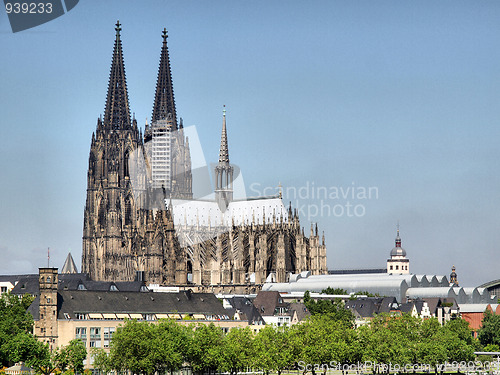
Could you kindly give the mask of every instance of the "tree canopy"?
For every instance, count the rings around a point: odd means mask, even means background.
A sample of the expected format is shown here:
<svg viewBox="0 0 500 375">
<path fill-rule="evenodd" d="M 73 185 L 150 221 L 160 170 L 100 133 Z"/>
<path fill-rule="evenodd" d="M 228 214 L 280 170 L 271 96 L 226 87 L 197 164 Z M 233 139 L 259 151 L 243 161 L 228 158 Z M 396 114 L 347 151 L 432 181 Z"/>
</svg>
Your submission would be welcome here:
<svg viewBox="0 0 500 375">
<path fill-rule="evenodd" d="M 483 346 L 492 345 L 500 346 L 500 315 L 494 315 L 488 308 L 485 312 L 482 322 L 482 326 L 478 332 L 478 338 L 480 342 Z"/>
</svg>

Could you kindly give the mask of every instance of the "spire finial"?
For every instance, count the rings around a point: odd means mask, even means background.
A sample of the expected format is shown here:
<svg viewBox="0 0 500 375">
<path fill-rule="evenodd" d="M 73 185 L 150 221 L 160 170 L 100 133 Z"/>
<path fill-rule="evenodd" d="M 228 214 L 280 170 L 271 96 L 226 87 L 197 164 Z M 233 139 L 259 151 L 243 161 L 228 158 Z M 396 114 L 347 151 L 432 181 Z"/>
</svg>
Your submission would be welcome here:
<svg viewBox="0 0 500 375">
<path fill-rule="evenodd" d="M 395 240 L 396 246 L 397 247 L 401 247 L 401 240 L 399 231 L 400 227 L 399 220 L 397 222 L 397 235 Z"/>
<path fill-rule="evenodd" d="M 280 181 L 278 185 L 279 193 L 279 198 L 282 199 L 282 185 Z"/>
<path fill-rule="evenodd" d="M 162 33 L 162 36 L 165 43 L 166 41 L 166 40 L 168 37 L 168 33 L 166 29 L 165 27 Z"/>
<path fill-rule="evenodd" d="M 121 27 L 120 27 L 121 25 L 118 19 L 117 22 L 115 26 L 116 26 L 115 28 L 117 37 L 121 36 L 120 35 Z"/>
<path fill-rule="evenodd" d="M 226 107 L 227 106 L 223 105 L 223 115 L 225 118 L 226 114 Z"/>
</svg>

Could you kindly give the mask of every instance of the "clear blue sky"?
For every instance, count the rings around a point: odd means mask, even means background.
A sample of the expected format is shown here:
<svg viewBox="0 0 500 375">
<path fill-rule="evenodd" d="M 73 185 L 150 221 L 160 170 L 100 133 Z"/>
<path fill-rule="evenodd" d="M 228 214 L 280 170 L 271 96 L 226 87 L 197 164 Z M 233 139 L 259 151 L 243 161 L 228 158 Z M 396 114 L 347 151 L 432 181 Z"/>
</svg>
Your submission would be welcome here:
<svg viewBox="0 0 500 375">
<path fill-rule="evenodd" d="M 474 286 L 499 277 L 500 209 L 500 1 L 481 1 L 164 1 L 84 0 L 64 16 L 33 29 L 12 35 L 5 11 L 0 9 L 0 97 L 1 131 L 0 162 L 0 274 L 35 272 L 47 263 L 47 247 L 51 247 L 51 265 L 61 267 L 70 248 L 79 268 L 89 146 L 98 116 L 103 112 L 117 18 L 123 25 L 122 37 L 131 109 L 142 126 L 151 115 L 163 27 L 167 28 L 177 110 L 186 125 L 196 125 L 208 163 L 217 161 L 223 103 L 226 107 L 231 161 L 241 167 L 249 196 L 282 183 L 295 207 L 303 208 L 301 222 L 308 232 L 311 220 L 326 234 L 329 268 L 383 267 L 394 242 L 396 223 L 400 220 L 402 240 L 415 274 L 447 274 L 455 264 L 461 285 Z M 339 189 L 376 187 L 377 195 L 367 199 L 349 194 L 343 198 Z M 312 197 L 312 186 L 338 191 L 340 196 Z M 359 216 L 348 216 L 345 208 L 350 204 L 357 207 Z M 323 214 L 307 216 L 307 208 L 312 213 L 323 206 Z"/>
</svg>

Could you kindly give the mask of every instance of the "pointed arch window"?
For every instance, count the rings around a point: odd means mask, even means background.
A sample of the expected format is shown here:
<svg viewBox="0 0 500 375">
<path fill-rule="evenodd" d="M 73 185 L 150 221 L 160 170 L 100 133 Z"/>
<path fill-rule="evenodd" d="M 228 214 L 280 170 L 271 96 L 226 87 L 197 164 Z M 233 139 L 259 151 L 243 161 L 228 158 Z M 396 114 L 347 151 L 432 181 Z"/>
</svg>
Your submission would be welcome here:
<svg viewBox="0 0 500 375">
<path fill-rule="evenodd" d="M 132 223 L 132 206 L 130 197 L 127 197 L 125 205 L 125 225 L 131 225 Z"/>
<path fill-rule="evenodd" d="M 98 223 L 103 226 L 105 225 L 106 215 L 105 202 L 101 202 L 99 209 L 98 216 Z"/>
<path fill-rule="evenodd" d="M 91 152 L 89 159 L 89 174 L 94 177 L 95 173 L 96 159 L 93 152 L 92 154 Z"/>
<path fill-rule="evenodd" d="M 130 154 L 128 150 L 125 152 L 124 161 L 124 177 L 130 177 L 129 173 L 129 162 Z"/>
</svg>

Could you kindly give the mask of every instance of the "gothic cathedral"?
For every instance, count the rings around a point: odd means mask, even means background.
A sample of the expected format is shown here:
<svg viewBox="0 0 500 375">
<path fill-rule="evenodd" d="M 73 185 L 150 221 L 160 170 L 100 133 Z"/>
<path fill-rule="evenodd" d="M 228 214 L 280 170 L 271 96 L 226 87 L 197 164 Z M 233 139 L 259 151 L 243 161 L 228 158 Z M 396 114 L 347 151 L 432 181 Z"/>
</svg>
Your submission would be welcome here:
<svg viewBox="0 0 500 375">
<path fill-rule="evenodd" d="M 193 200 L 190 146 L 188 138 L 184 136 L 182 119 L 177 120 L 166 35 L 164 31 L 151 123 L 145 125 L 144 135 L 130 114 L 119 22 L 118 21 L 104 115 L 97 120 L 96 130 L 92 135 L 87 178 L 87 194 L 84 214 L 82 268 L 93 280 L 114 281 L 131 281 L 141 276 L 148 283 L 189 287 L 196 290 L 252 292 L 258 290 L 265 281 L 286 282 L 290 274 L 310 271 L 314 274 L 327 274 L 325 238 L 319 239 L 318 229 L 311 228 L 310 238 L 305 236 L 296 211 L 284 207 L 280 196 L 248 200 L 233 200 L 233 168 L 229 161 L 226 120 L 224 111 L 219 162 L 215 169 L 215 202 Z"/>
</svg>

